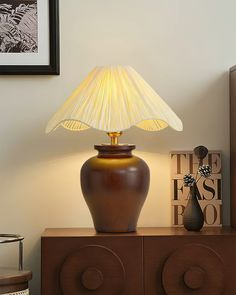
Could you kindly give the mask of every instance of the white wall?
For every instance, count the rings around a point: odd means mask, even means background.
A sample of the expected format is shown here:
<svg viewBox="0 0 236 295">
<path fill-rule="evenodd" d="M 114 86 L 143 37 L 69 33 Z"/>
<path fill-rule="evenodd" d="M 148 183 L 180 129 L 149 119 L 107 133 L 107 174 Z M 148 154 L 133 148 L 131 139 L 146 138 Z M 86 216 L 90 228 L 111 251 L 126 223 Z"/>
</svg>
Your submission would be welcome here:
<svg viewBox="0 0 236 295">
<path fill-rule="evenodd" d="M 169 151 L 192 149 L 195 145 L 204 144 L 210 149 L 223 150 L 224 178 L 224 222 L 229 223 L 229 111 L 228 68 L 236 63 L 236 40 L 235 36 L 236 20 L 235 16 L 236 0 L 119 0 L 115 1 L 107 0 L 63 0 L 60 7 L 61 21 L 61 77 L 0 77 L 1 120 L 0 131 L 1 142 L 0 147 L 0 232 L 18 232 L 25 236 L 25 265 L 34 271 L 31 294 L 39 295 L 40 271 L 40 237 L 45 227 L 75 227 L 92 226 L 91 219 L 80 190 L 79 171 L 82 164 L 89 156 L 94 154 L 93 144 L 106 141 L 106 134 L 92 130 L 75 134 L 61 129 L 48 137 L 43 132 L 49 118 L 71 93 L 81 80 L 95 65 L 126 64 L 133 66 L 159 93 L 184 121 L 184 132 L 180 133 L 168 129 L 158 133 L 150 133 L 134 128 L 126 132 L 122 142 L 137 143 L 137 153 L 146 159 L 151 169 L 152 182 L 148 198 L 139 221 L 139 226 L 170 226 L 170 204 Z M 12 251 L 0 248 L 0 264 L 13 264 L 16 260 Z"/>
</svg>

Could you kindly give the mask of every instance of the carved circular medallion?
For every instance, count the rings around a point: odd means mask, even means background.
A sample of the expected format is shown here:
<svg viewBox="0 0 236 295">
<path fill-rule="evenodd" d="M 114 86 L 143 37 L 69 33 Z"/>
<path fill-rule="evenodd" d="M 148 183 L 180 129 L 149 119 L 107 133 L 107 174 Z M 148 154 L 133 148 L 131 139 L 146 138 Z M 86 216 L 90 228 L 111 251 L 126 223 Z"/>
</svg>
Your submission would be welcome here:
<svg viewBox="0 0 236 295">
<path fill-rule="evenodd" d="M 198 267 L 190 267 L 184 274 L 184 281 L 185 285 L 191 289 L 197 289 L 201 288 L 204 284 L 204 279 L 206 274 L 204 270 Z"/>
<path fill-rule="evenodd" d="M 82 284 L 86 289 L 91 290 L 95 290 L 99 288 L 103 283 L 103 275 L 101 271 L 95 268 L 88 268 L 82 273 L 81 280 Z"/>
<path fill-rule="evenodd" d="M 212 249 L 203 245 L 197 244 L 190 244 L 178 249 L 171 254 L 165 263 L 162 275 L 163 286 L 167 295 L 174 295 L 178 294 L 185 295 L 193 294 L 198 295 L 208 294 L 221 295 L 224 288 L 224 267 L 219 255 Z"/>
<path fill-rule="evenodd" d="M 66 258 L 62 266 L 60 274 L 60 283 L 63 295 L 67 295 L 90 294 L 94 292 L 98 295 L 102 295 L 106 294 L 115 295 L 122 294 L 124 286 L 125 274 L 123 265 L 119 257 L 111 250 L 105 247 L 93 245 L 84 247 L 73 253 Z"/>
</svg>

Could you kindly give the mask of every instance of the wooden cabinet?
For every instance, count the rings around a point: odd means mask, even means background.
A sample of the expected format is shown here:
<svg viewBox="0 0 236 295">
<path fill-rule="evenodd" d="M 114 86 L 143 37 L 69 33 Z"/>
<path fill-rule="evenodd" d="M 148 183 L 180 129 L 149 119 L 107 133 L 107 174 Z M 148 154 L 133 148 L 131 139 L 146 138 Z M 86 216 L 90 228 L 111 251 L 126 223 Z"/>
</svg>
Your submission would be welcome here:
<svg viewBox="0 0 236 295">
<path fill-rule="evenodd" d="M 42 295 L 85 295 L 89 294 L 100 295 L 156 295 L 192 295 L 236 295 L 236 230 L 226 228 L 218 228 L 204 229 L 200 232 L 188 232 L 181 228 L 139 228 L 137 233 L 125 234 L 98 234 L 92 229 L 46 229 L 42 237 Z"/>
</svg>

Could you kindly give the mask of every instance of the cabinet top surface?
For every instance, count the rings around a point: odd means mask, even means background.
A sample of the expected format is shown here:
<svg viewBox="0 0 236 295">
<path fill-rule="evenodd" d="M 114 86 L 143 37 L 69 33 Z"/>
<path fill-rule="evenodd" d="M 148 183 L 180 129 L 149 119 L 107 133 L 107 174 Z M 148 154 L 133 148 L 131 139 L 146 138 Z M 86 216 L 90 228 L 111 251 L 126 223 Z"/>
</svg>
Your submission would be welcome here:
<svg viewBox="0 0 236 295">
<path fill-rule="evenodd" d="M 98 233 L 92 228 L 46 228 L 42 236 L 43 238 L 48 237 L 90 237 L 97 236 L 95 237 L 110 236 L 108 237 L 115 236 L 128 236 L 132 237 L 139 236 L 205 236 L 232 235 L 236 235 L 236 229 L 229 227 L 210 227 L 212 228 L 206 227 L 199 232 L 188 231 L 183 228 L 177 227 L 178 228 L 170 227 L 147 227 L 145 228 L 137 228 L 137 232 L 131 233 Z"/>
</svg>

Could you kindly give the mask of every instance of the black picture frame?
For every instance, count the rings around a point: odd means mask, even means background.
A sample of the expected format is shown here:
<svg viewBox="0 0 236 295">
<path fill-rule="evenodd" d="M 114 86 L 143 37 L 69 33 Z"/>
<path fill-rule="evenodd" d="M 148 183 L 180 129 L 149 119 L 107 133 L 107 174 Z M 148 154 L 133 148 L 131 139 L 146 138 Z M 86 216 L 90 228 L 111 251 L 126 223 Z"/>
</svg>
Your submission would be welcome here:
<svg viewBox="0 0 236 295">
<path fill-rule="evenodd" d="M 60 75 L 60 41 L 59 18 L 59 0 L 49 0 L 49 42 L 50 42 L 49 46 L 50 50 L 49 55 L 49 61 L 50 59 L 49 65 L 0 65 L 0 75 Z"/>
</svg>

